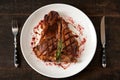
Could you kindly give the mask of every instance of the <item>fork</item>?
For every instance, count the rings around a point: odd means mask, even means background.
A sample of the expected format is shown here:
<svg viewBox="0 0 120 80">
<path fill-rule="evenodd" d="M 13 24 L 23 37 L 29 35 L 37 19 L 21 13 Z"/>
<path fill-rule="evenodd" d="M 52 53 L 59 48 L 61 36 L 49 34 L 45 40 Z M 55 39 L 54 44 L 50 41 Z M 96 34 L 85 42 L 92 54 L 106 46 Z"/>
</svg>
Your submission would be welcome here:
<svg viewBox="0 0 120 80">
<path fill-rule="evenodd" d="M 12 20 L 11 24 L 12 26 L 12 32 L 14 36 L 14 66 L 17 68 L 19 65 L 18 61 L 17 48 L 17 41 L 16 37 L 18 33 L 18 25 L 17 20 Z"/>
</svg>

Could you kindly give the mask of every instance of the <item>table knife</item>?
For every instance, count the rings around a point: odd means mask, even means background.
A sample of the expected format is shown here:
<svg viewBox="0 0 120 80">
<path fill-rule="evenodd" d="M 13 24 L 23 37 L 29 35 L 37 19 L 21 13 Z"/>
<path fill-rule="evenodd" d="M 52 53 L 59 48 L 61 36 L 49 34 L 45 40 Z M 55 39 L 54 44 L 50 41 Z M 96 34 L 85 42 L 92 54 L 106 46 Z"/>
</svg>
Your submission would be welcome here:
<svg viewBox="0 0 120 80">
<path fill-rule="evenodd" d="M 100 28 L 101 32 L 101 38 L 102 50 L 102 67 L 105 68 L 106 66 L 106 57 L 105 48 L 106 42 L 105 29 L 105 16 L 103 16 L 101 20 L 101 25 L 100 26 L 101 30 Z"/>
</svg>

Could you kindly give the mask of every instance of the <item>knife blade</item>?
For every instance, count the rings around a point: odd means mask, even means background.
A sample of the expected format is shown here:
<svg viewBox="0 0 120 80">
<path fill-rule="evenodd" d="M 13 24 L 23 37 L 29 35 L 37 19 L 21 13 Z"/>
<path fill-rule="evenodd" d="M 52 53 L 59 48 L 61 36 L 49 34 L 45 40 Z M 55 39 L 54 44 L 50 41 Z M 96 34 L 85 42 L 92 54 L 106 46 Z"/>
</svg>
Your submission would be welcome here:
<svg viewBox="0 0 120 80">
<path fill-rule="evenodd" d="M 106 66 L 106 57 L 105 48 L 106 42 L 105 29 L 105 16 L 103 16 L 101 20 L 101 26 L 100 24 L 101 28 L 100 31 L 101 29 L 101 38 L 102 50 L 102 54 L 103 52 L 102 57 L 102 65 L 104 69 Z"/>
</svg>

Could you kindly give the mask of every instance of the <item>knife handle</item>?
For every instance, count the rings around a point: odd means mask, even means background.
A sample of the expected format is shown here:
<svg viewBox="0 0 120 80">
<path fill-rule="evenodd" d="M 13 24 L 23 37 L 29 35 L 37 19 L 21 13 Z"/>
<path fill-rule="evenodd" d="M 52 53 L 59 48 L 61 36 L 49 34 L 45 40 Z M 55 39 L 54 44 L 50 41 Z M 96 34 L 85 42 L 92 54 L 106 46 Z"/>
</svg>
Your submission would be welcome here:
<svg viewBox="0 0 120 80">
<path fill-rule="evenodd" d="M 103 53 L 102 56 L 102 64 L 103 68 L 106 68 L 106 59 L 105 48 L 103 48 L 102 53 Z"/>
</svg>

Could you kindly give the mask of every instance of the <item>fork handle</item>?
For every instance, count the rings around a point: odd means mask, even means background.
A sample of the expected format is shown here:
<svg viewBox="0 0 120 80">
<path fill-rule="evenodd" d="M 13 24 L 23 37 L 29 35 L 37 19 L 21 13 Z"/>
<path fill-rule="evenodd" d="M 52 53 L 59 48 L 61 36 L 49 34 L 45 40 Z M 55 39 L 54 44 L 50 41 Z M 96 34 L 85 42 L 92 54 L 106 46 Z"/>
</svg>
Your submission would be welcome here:
<svg viewBox="0 0 120 80">
<path fill-rule="evenodd" d="M 17 68 L 19 65 L 18 61 L 17 48 L 17 43 L 16 36 L 14 36 L 14 66 Z"/>
</svg>

